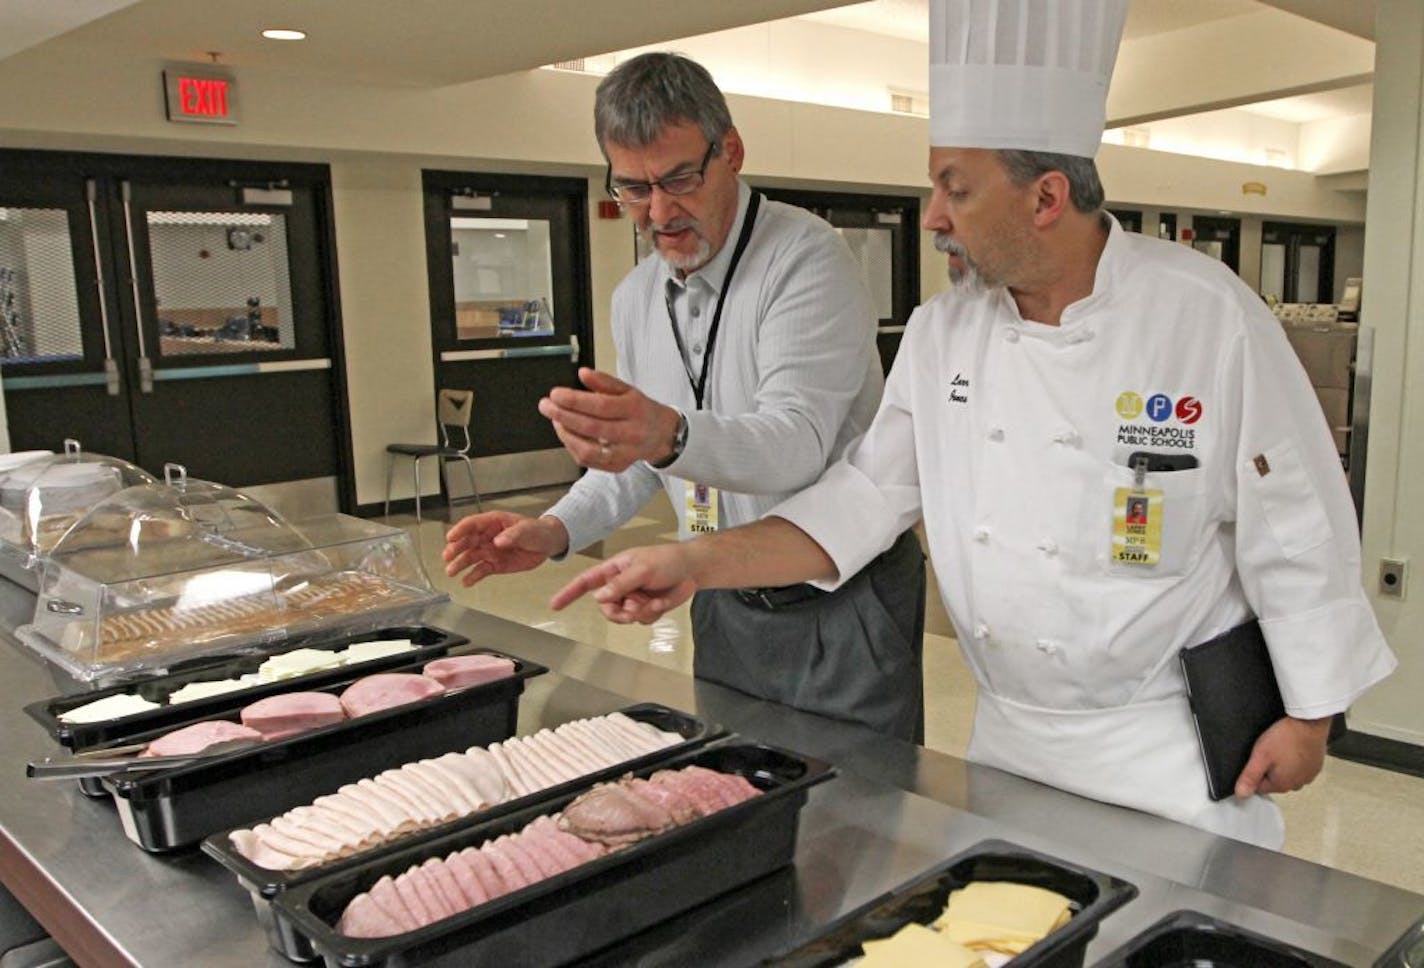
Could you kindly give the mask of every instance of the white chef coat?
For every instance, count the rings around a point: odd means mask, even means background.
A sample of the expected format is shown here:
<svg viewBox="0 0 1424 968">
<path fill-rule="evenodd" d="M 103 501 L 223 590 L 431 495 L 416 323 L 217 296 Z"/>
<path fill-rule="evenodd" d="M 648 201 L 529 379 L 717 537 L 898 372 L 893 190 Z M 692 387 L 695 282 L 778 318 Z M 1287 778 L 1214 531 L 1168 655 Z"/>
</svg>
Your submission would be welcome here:
<svg viewBox="0 0 1424 968">
<path fill-rule="evenodd" d="M 1112 220 L 1091 295 L 1066 308 L 1058 327 L 1024 320 L 1007 291 L 944 293 L 916 310 L 869 432 L 816 485 L 773 510 L 811 534 L 849 577 L 922 514 L 941 593 L 980 691 L 969 757 L 1079 794 L 1133 807 L 1267 846 L 1280 846 L 1284 824 L 1268 797 L 1211 802 L 1177 660 L 1178 652 L 1258 615 L 1289 714 L 1314 719 L 1339 712 L 1396 666 L 1361 587 L 1359 537 L 1346 481 L 1317 400 L 1276 319 L 1229 269 L 1185 247 L 1125 232 Z M 1110 551 L 1113 492 L 1134 482 L 1127 456 L 1137 451 L 1195 455 L 1197 468 L 1146 474 L 1146 487 L 1163 491 L 1162 560 L 1150 567 L 1112 563 Z"/>
<path fill-rule="evenodd" d="M 755 520 L 787 496 L 814 481 L 870 423 L 880 399 L 884 379 L 875 345 L 875 316 L 855 258 L 836 229 L 806 210 L 762 198 L 750 239 L 726 294 L 702 409 L 698 410 L 687 372 L 701 373 L 710 325 L 748 209 L 752 191 L 739 182 L 738 210 L 724 245 L 708 264 L 680 281 L 662 258 L 646 258 L 618 286 L 611 302 L 619 376 L 656 401 L 683 410 L 690 428 L 684 452 L 660 471 L 641 461 L 618 475 L 590 469 L 548 513 L 562 520 L 568 532 L 570 553 L 602 539 L 639 511 L 661 486 L 667 491 L 684 534 L 687 480 L 719 488 L 719 526 L 723 529 Z M 669 282 L 687 359 L 681 354 L 668 313 Z"/>
</svg>

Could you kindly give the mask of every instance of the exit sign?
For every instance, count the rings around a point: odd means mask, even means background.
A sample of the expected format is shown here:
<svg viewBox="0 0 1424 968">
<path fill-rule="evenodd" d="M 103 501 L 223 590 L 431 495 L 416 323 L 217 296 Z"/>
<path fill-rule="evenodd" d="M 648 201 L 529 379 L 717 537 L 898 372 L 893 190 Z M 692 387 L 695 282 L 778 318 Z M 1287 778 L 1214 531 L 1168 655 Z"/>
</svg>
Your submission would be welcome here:
<svg viewBox="0 0 1424 968">
<path fill-rule="evenodd" d="M 170 65 L 163 70 L 167 119 L 171 121 L 233 125 L 237 124 L 236 80 L 229 72 L 204 65 Z"/>
</svg>

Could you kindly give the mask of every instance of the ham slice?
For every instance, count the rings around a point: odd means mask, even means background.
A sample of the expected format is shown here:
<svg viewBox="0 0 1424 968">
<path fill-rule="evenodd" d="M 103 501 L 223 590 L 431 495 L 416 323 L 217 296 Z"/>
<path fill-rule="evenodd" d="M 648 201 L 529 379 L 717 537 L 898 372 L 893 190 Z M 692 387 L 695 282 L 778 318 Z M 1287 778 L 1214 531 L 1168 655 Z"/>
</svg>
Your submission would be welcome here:
<svg viewBox="0 0 1424 968">
<path fill-rule="evenodd" d="M 559 827 L 583 839 L 613 846 L 633 843 L 669 829 L 675 822 L 672 814 L 662 805 L 640 796 L 626 784 L 600 784 L 578 797 L 567 806 L 559 820 Z"/>
<path fill-rule="evenodd" d="M 443 694 L 445 688 L 438 681 L 422 675 L 407 673 L 382 673 L 359 678 L 341 693 L 340 701 L 348 716 L 352 718 L 395 707 Z"/>
<path fill-rule="evenodd" d="M 217 743 L 237 739 L 263 740 L 263 734 L 247 726 L 224 720 L 214 720 L 195 723 L 175 730 L 150 742 L 141 756 L 186 755 L 199 752 Z"/>
<path fill-rule="evenodd" d="M 505 657 L 482 654 L 449 656 L 433 660 L 423 667 L 423 674 L 438 681 L 448 690 L 460 689 L 514 675 L 516 663 Z"/>
<path fill-rule="evenodd" d="M 320 692 L 291 692 L 267 697 L 252 703 L 243 708 L 240 713 L 243 724 L 258 731 L 269 741 L 281 739 L 309 730 L 341 722 L 346 718 L 340 699 L 333 694 Z"/>
</svg>

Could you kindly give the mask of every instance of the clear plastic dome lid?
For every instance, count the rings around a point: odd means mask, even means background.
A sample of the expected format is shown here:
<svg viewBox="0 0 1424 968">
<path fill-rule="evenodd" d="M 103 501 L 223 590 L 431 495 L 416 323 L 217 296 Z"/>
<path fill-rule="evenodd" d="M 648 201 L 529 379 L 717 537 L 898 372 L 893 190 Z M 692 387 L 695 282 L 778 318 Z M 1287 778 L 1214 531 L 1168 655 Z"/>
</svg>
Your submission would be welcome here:
<svg viewBox="0 0 1424 968">
<path fill-rule="evenodd" d="M 222 564 L 258 560 L 311 548 L 310 542 L 277 513 L 260 502 L 232 488 L 212 482 L 188 478 L 181 465 L 165 465 L 165 482 L 151 481 L 119 490 L 92 507 L 54 544 L 49 556 L 53 561 L 99 582 L 125 581 Z"/>
<path fill-rule="evenodd" d="M 78 441 L 65 440 L 65 453 L 21 462 L 0 474 L 0 539 L 23 548 L 35 557 L 48 553 L 71 526 L 86 512 L 110 496 L 130 486 L 155 483 L 155 479 L 141 468 L 121 459 L 82 451 Z"/>
</svg>

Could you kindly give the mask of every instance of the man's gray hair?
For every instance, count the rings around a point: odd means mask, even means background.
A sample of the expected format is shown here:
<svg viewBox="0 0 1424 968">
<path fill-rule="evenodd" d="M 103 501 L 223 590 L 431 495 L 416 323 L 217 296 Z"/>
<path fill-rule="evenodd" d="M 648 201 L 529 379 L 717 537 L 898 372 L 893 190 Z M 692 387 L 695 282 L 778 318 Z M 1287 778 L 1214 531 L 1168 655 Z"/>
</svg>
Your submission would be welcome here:
<svg viewBox="0 0 1424 968">
<path fill-rule="evenodd" d="M 733 124 L 724 96 L 707 70 L 699 64 L 681 55 L 664 52 L 650 52 L 635 57 L 619 65 L 599 83 L 595 98 L 595 132 L 598 143 L 606 156 L 606 144 L 642 149 L 657 140 L 667 126 L 690 122 L 697 125 L 709 143 L 719 143 Z"/>
<path fill-rule="evenodd" d="M 1070 197 L 1075 210 L 1089 215 L 1101 209 L 1106 199 L 1094 159 L 1058 153 L 1011 149 L 1001 149 L 996 152 L 1014 184 L 1022 186 L 1051 171 L 1058 171 L 1064 174 L 1070 184 Z"/>
</svg>

